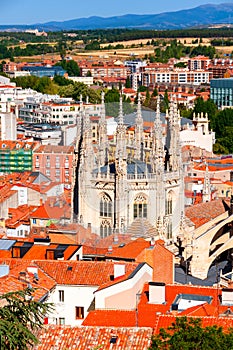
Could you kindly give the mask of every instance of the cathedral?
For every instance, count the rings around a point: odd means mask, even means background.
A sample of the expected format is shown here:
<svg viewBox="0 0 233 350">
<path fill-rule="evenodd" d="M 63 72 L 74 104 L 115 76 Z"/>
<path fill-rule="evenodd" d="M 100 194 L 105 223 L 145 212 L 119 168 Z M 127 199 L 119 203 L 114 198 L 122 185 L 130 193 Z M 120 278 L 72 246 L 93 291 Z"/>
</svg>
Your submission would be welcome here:
<svg viewBox="0 0 233 350">
<path fill-rule="evenodd" d="M 77 135 L 73 173 L 73 188 L 72 193 L 73 219 L 86 227 L 91 224 L 92 231 L 103 238 L 112 234 L 122 234 L 131 232 L 137 237 L 141 236 L 147 239 L 163 239 L 168 243 L 175 242 L 182 226 L 184 207 L 184 196 L 183 169 L 181 157 L 180 136 L 180 117 L 176 102 L 172 102 L 166 114 L 166 126 L 162 125 L 160 110 L 160 102 L 158 97 L 157 104 L 157 110 L 153 113 L 154 119 L 149 131 L 145 134 L 140 95 L 138 101 L 133 128 L 133 134 L 129 132 L 123 111 L 122 97 L 120 98 L 119 111 L 115 133 L 111 138 L 107 134 L 107 127 L 104 96 L 102 93 L 101 115 L 99 120 L 97 142 L 92 141 L 92 128 L 90 116 L 81 108 L 81 115 L 78 119 L 77 128 Z"/>
</svg>

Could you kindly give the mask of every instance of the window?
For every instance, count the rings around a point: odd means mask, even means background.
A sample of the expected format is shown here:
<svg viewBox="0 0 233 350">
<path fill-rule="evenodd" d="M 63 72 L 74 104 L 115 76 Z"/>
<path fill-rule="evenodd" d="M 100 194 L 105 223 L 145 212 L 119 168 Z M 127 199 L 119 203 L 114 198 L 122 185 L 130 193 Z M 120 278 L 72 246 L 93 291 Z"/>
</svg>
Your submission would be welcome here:
<svg viewBox="0 0 233 350">
<path fill-rule="evenodd" d="M 147 216 L 147 201 L 145 197 L 145 196 L 140 194 L 140 195 L 137 196 L 134 201 L 134 207 L 133 205 L 134 211 L 134 219 L 138 217 L 141 218 L 146 218 Z"/>
<path fill-rule="evenodd" d="M 169 222 L 167 228 L 167 238 L 170 239 L 172 238 L 172 224 L 173 223 Z"/>
<path fill-rule="evenodd" d="M 172 193 L 170 192 L 169 191 L 167 199 L 165 203 L 165 215 L 171 215 L 172 213 L 173 208 L 172 207 Z"/>
<path fill-rule="evenodd" d="M 100 226 L 100 234 L 101 238 L 103 238 L 108 236 L 112 234 L 112 230 L 111 223 L 109 220 L 103 220 Z"/>
<path fill-rule="evenodd" d="M 20 258 L 20 247 L 13 247 L 12 252 L 12 257 L 15 258 Z"/>
<path fill-rule="evenodd" d="M 84 307 L 76 306 L 75 309 L 76 319 L 83 319 L 84 317 Z"/>
<path fill-rule="evenodd" d="M 100 216 L 103 217 L 112 217 L 112 203 L 111 199 L 107 194 L 103 194 L 100 200 Z"/>
<path fill-rule="evenodd" d="M 59 325 L 65 325 L 65 318 L 59 318 Z"/>
<path fill-rule="evenodd" d="M 46 259 L 50 260 L 54 260 L 54 251 L 52 250 L 47 250 L 46 253 Z"/>
<path fill-rule="evenodd" d="M 59 302 L 64 302 L 64 290 L 60 290 L 58 291 L 59 295 Z"/>
<path fill-rule="evenodd" d="M 33 224 L 36 224 L 36 219 L 32 219 Z"/>
</svg>

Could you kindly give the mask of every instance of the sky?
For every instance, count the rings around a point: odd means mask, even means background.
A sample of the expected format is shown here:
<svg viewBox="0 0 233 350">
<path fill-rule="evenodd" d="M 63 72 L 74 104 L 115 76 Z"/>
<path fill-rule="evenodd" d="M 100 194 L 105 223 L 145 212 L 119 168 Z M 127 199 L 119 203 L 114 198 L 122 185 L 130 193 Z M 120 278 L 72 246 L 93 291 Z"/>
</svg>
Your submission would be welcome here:
<svg viewBox="0 0 233 350">
<path fill-rule="evenodd" d="M 0 12 L 0 25 L 15 24 L 30 24 L 43 23 L 51 21 L 61 21 L 85 17 L 96 16 L 108 17 L 126 14 L 157 14 L 157 13 L 174 11 L 191 8 L 208 3 L 215 4 L 230 2 L 230 4 L 233 0 L 149 0 L 9 0 L 0 0 L 1 7 Z"/>
</svg>

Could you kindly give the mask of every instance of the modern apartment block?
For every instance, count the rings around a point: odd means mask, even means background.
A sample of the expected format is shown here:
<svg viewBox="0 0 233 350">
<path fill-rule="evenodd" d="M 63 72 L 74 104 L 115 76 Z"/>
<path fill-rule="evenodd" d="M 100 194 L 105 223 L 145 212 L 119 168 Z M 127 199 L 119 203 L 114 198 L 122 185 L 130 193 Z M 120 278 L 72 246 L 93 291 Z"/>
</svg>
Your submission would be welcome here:
<svg viewBox="0 0 233 350">
<path fill-rule="evenodd" d="M 35 149 L 37 145 L 36 143 L 28 143 L 16 141 L 0 141 L 0 173 L 8 173 L 17 172 L 32 171 L 32 159 L 33 149 Z"/>
<path fill-rule="evenodd" d="M 126 78 L 128 74 L 128 68 L 121 63 L 118 64 L 110 62 L 106 63 L 100 62 L 93 63 L 85 62 L 81 62 L 80 65 L 81 76 L 84 77 L 88 75 L 88 72 L 90 72 L 92 77 L 95 79 L 100 79 L 106 77 L 124 77 Z"/>
<path fill-rule="evenodd" d="M 71 125 L 76 124 L 77 116 L 79 116 L 80 110 L 81 106 L 88 114 L 96 116 L 100 116 L 100 104 L 92 104 L 87 102 L 85 103 L 81 101 L 78 103 L 70 101 L 64 100 L 53 101 L 43 102 L 39 102 L 36 100 L 31 99 L 24 102 L 24 104 L 19 110 L 19 118 L 28 123 L 49 123 L 59 125 Z"/>
<path fill-rule="evenodd" d="M 211 78 L 212 78 L 212 72 L 207 71 L 203 70 L 189 71 L 187 69 L 171 70 L 166 70 L 160 71 L 154 70 L 147 71 L 146 67 L 144 72 L 143 75 L 143 85 L 147 86 L 152 85 L 159 83 L 176 84 L 187 84 L 194 85 L 207 84 L 209 83 Z"/>
</svg>

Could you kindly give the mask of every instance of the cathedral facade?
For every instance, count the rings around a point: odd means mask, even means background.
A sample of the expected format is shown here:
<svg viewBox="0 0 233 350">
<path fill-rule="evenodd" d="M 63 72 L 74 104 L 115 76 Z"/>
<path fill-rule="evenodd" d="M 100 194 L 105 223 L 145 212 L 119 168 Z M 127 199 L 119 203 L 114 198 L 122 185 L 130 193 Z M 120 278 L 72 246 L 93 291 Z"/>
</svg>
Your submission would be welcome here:
<svg viewBox="0 0 233 350">
<path fill-rule="evenodd" d="M 73 211 L 74 219 L 85 226 L 91 223 L 92 231 L 103 237 L 113 234 L 121 233 L 127 233 L 137 221 L 137 236 L 156 239 L 162 238 L 169 242 L 174 242 L 179 234 L 184 211 L 184 201 L 183 170 L 181 158 L 180 136 L 180 116 L 175 102 L 171 103 L 170 108 L 166 115 L 166 137 L 163 136 L 163 129 L 160 112 L 160 100 L 157 101 L 157 109 L 154 115 L 154 119 L 147 140 L 145 136 L 141 104 L 139 95 L 135 118 L 133 138 L 129 136 L 123 112 L 122 98 L 121 97 L 116 131 L 112 139 L 108 138 L 105 111 L 104 95 L 102 93 L 101 116 L 99 121 L 97 143 L 92 143 L 92 130 L 90 118 L 81 107 L 81 116 L 78 122 L 78 134 L 75 153 L 73 189 Z M 149 232 L 146 228 L 149 226 L 155 229 Z"/>
</svg>

